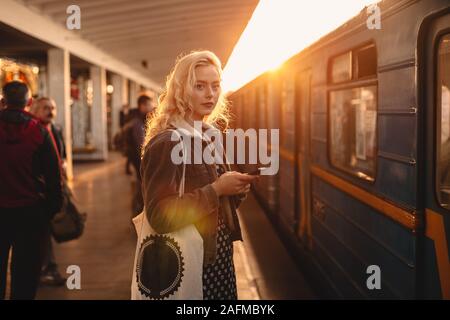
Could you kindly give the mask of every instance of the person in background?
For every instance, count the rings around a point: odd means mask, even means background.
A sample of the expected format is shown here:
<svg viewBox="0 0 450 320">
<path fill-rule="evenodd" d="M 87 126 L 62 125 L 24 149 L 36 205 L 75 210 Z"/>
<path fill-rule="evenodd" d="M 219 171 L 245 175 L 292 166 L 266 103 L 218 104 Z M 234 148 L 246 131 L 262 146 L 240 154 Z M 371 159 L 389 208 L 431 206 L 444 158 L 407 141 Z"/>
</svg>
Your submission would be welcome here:
<svg viewBox="0 0 450 320">
<path fill-rule="evenodd" d="M 6 295 L 6 277 L 10 250 L 12 250 L 11 273 L 11 299 L 34 299 L 36 294 L 42 262 L 43 246 L 50 220 L 55 214 L 61 210 L 63 200 L 60 165 L 55 145 L 48 130 L 32 115 L 24 110 L 25 106 L 32 103 L 27 85 L 18 81 L 13 81 L 6 84 L 3 88 L 3 102 L 7 108 L 0 111 L 0 224 L 0 299 L 4 299 Z"/>
<path fill-rule="evenodd" d="M 136 173 L 137 183 L 135 194 L 133 197 L 133 216 L 139 214 L 143 208 L 143 204 L 141 188 L 141 176 L 140 172 L 141 162 L 141 150 L 144 140 L 145 122 L 148 116 L 153 110 L 153 99 L 146 95 L 140 95 L 137 100 L 138 108 L 130 111 L 130 119 L 125 128 L 124 129 L 126 143 L 127 157 L 128 159 L 133 166 Z"/>
<path fill-rule="evenodd" d="M 31 113 L 38 119 L 44 127 L 46 127 L 55 144 L 55 146 L 59 156 L 63 177 L 65 177 L 65 160 L 66 158 L 65 145 L 61 128 L 53 123 L 53 121 L 56 116 L 56 105 L 53 99 L 46 97 L 41 97 L 36 100 L 31 109 Z M 66 280 L 59 272 L 55 257 L 50 229 L 50 226 L 46 235 L 44 253 L 41 274 L 40 283 L 46 285 L 51 285 L 60 286 L 65 284 Z"/>
<path fill-rule="evenodd" d="M 131 129 L 129 142 L 129 152 L 128 154 L 131 162 L 136 172 L 139 181 L 141 180 L 140 173 L 141 155 L 141 151 L 142 145 L 144 141 L 144 136 L 145 122 L 148 116 L 153 110 L 153 103 L 152 98 L 146 95 L 140 95 L 137 101 L 138 107 L 130 112 L 130 118 L 129 122 Z"/>
<path fill-rule="evenodd" d="M 122 109 L 119 114 L 119 122 L 121 131 L 123 132 L 123 129 L 129 120 L 130 112 L 130 108 L 129 104 L 124 104 L 122 107 Z M 125 167 L 125 171 L 127 175 L 131 175 L 130 165 L 131 165 L 129 158 L 127 156 L 127 159 Z"/>
<path fill-rule="evenodd" d="M 127 123 L 130 111 L 130 107 L 129 104 L 124 104 L 122 107 L 122 109 L 119 114 L 119 122 L 120 128 L 123 128 L 126 123 Z"/>
</svg>

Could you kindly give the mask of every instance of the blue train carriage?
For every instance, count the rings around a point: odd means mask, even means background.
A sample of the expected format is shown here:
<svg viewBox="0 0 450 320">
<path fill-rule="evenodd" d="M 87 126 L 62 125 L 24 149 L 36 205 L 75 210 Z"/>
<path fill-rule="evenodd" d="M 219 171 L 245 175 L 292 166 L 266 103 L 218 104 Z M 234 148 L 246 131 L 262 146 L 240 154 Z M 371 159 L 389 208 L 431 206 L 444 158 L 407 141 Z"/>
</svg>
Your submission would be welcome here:
<svg viewBox="0 0 450 320">
<path fill-rule="evenodd" d="M 360 14 L 287 61 L 278 72 L 267 72 L 234 93 L 230 98 L 235 105 L 236 126 L 243 128 L 280 128 L 280 170 L 275 177 L 266 177 L 255 187 L 254 192 L 291 248 L 324 296 L 344 298 L 386 298 L 403 299 L 426 298 L 450 299 L 450 4 L 449 0 L 395 1 L 379 2 L 382 17 L 380 30 L 369 30 L 366 25 L 367 15 L 364 9 Z"/>
<path fill-rule="evenodd" d="M 271 130 L 275 129 L 279 131 L 280 126 L 279 121 L 280 94 L 278 77 L 278 73 L 266 73 L 249 83 L 228 98 L 231 102 L 232 118 L 233 120 L 231 126 L 235 128 L 241 128 L 247 132 L 252 129 L 255 129 L 258 135 L 260 129 L 265 129 L 269 133 L 266 141 L 270 142 Z M 253 185 L 253 190 L 259 201 L 263 206 L 268 214 L 274 219 L 278 219 L 279 193 L 279 175 L 272 176 L 262 175 Z M 256 157 L 256 163 L 251 158 L 247 149 L 246 155 L 246 163 L 238 165 L 242 172 L 249 172 L 256 168 L 266 166 L 260 162 L 259 156 Z M 250 141 L 247 137 L 246 146 L 248 148 Z M 268 142 L 268 152 L 271 152 L 271 146 Z M 236 164 L 238 159 L 234 159 Z"/>
</svg>

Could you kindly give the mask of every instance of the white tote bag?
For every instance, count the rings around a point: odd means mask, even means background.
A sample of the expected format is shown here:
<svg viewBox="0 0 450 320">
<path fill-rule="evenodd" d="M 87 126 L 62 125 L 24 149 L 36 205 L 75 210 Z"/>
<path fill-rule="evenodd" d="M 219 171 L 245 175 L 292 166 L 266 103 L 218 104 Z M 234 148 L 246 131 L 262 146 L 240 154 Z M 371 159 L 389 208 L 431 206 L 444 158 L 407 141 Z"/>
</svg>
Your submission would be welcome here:
<svg viewBox="0 0 450 320">
<path fill-rule="evenodd" d="M 146 217 L 144 211 L 133 219 L 138 238 L 136 248 L 131 289 L 131 300 L 177 300 L 181 299 L 196 300 L 203 299 L 202 277 L 203 269 L 203 240 L 196 227 L 192 224 L 174 232 L 163 234 L 159 234 L 152 229 Z M 180 197 L 184 195 L 185 173 L 186 162 L 183 160 L 183 170 L 178 192 Z M 182 155 L 185 159 L 185 151 Z"/>
</svg>

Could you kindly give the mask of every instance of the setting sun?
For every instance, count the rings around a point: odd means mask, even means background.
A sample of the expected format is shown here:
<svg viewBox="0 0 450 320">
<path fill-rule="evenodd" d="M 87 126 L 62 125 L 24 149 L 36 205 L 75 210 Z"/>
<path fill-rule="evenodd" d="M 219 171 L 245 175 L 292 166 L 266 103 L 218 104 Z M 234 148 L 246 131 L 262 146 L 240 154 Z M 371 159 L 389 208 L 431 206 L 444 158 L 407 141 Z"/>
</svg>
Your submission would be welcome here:
<svg viewBox="0 0 450 320">
<path fill-rule="evenodd" d="M 261 0 L 255 10 L 247 26 L 233 50 L 224 70 L 223 85 L 225 91 L 234 91 L 263 72 L 277 68 L 287 59 L 308 46 L 352 17 L 359 13 L 365 6 L 378 2 L 374 0 L 345 0 L 341 1 L 327 0 L 304 1 L 290 0 L 277 1 L 273 0 Z"/>
</svg>

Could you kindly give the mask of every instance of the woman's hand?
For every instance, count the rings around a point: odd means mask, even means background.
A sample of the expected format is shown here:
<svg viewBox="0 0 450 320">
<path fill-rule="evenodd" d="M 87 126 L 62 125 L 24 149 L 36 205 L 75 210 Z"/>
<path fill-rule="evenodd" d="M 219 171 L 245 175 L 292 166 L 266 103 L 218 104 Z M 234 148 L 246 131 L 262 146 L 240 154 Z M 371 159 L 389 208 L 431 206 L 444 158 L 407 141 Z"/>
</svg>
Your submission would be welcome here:
<svg viewBox="0 0 450 320">
<path fill-rule="evenodd" d="M 212 185 L 213 188 L 218 196 L 224 196 L 235 195 L 239 194 L 246 193 L 250 190 L 250 184 L 257 176 L 248 175 L 233 171 L 225 173 L 218 178 Z"/>
</svg>

